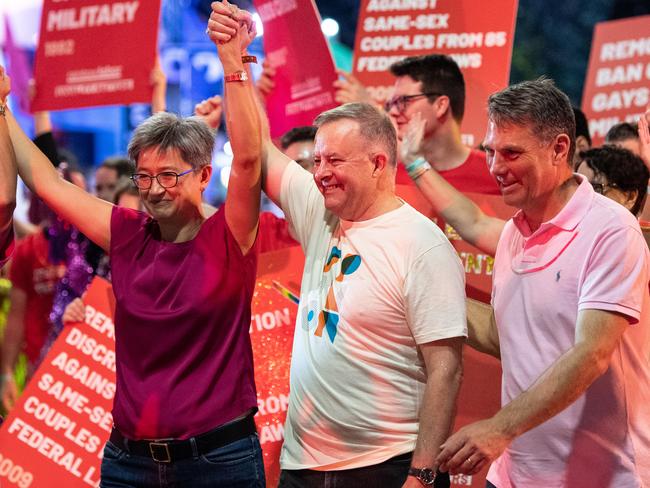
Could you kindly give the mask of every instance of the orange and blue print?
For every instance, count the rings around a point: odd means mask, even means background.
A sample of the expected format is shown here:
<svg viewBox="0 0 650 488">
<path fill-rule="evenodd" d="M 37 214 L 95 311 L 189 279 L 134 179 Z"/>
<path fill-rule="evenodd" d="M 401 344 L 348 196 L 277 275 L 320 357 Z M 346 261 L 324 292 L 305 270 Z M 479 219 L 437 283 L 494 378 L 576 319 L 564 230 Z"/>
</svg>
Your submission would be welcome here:
<svg viewBox="0 0 650 488">
<path fill-rule="evenodd" d="M 325 305 L 318 315 L 318 323 L 314 332 L 314 336 L 321 337 L 324 329 L 329 339 L 333 343 L 336 337 L 338 331 L 339 315 L 338 305 L 334 293 L 334 283 L 331 283 L 329 288 L 326 299 Z M 334 281 L 341 283 L 346 276 L 353 274 L 360 266 L 362 261 L 360 256 L 355 254 L 348 254 L 341 261 L 342 252 L 335 245 L 332 249 L 322 272 L 326 273 L 330 271 L 336 263 L 341 262 L 340 270 Z M 308 320 L 311 321 L 314 317 L 314 311 L 308 312 Z"/>
</svg>

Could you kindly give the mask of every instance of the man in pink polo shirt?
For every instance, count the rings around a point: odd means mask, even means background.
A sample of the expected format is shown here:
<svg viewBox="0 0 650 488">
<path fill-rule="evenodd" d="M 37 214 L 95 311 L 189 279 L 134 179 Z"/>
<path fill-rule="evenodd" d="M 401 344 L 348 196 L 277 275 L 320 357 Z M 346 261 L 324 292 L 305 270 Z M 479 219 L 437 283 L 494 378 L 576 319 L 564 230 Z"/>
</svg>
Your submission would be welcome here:
<svg viewBox="0 0 650 488">
<path fill-rule="evenodd" d="M 8 129 L 5 117 L 5 111 L 7 100 L 10 90 L 10 78 L 0 66 L 0 268 L 10 256 L 13 249 L 13 230 L 12 217 L 15 206 L 16 190 L 16 163 L 13 148 L 9 136 Z"/>
<path fill-rule="evenodd" d="M 438 459 L 441 470 L 473 474 L 492 462 L 487 485 L 500 488 L 521 487 L 650 487 L 650 327 L 649 306 L 650 255 L 635 217 L 622 206 L 594 192 L 587 180 L 572 173 L 571 163 L 575 147 L 575 123 L 569 99 L 548 79 L 516 84 L 491 96 L 488 103 L 489 123 L 485 142 L 488 164 L 506 203 L 520 209 L 513 219 L 507 222 L 498 241 L 493 278 L 492 303 L 495 312 L 492 319 L 470 324 L 470 342 L 485 339 L 484 350 L 496 349 L 503 366 L 502 408 L 495 416 L 462 428 L 445 442 Z"/>
</svg>

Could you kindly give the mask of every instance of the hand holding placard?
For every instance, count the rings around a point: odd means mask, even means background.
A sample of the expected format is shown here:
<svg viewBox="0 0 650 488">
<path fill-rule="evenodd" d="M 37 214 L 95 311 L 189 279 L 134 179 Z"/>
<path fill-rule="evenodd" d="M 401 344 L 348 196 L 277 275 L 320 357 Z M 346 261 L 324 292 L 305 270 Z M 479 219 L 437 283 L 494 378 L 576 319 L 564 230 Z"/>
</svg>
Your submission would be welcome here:
<svg viewBox="0 0 650 488">
<path fill-rule="evenodd" d="M 638 124 L 638 131 L 640 143 L 640 155 L 644 162 L 650 171 L 650 105 L 648 105 L 644 114 L 640 118 Z"/>
<path fill-rule="evenodd" d="M 6 99 L 9 94 L 11 90 L 11 85 L 10 78 L 3 66 L 0 66 L 0 103 L 4 104 L 6 103 Z"/>
<path fill-rule="evenodd" d="M 63 324 L 76 323 L 83 322 L 85 318 L 85 305 L 81 298 L 76 298 L 67 305 L 62 316 L 62 320 Z"/>
<path fill-rule="evenodd" d="M 370 95 L 363 84 L 353 75 L 337 68 L 336 72 L 341 77 L 332 84 L 336 88 L 335 100 L 341 104 L 357 102 L 364 102 L 376 105 L 377 103 Z"/>
<path fill-rule="evenodd" d="M 276 73 L 276 69 L 271 65 L 269 61 L 265 59 L 262 64 L 262 72 L 260 77 L 256 83 L 256 88 L 262 97 L 268 96 L 275 86 L 274 78 Z"/>
</svg>

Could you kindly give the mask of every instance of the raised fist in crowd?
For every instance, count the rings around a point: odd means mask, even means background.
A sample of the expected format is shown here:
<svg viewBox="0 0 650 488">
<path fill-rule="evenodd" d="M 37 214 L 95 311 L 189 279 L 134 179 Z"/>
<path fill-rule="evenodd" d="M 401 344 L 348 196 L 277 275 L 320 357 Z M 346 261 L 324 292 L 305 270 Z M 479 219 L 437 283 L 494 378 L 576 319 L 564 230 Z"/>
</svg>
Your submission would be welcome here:
<svg viewBox="0 0 650 488">
<path fill-rule="evenodd" d="M 211 129 L 215 129 L 219 127 L 223 110 L 222 98 L 217 95 L 206 99 L 195 105 L 194 111 L 195 115 L 202 118 Z"/>
</svg>

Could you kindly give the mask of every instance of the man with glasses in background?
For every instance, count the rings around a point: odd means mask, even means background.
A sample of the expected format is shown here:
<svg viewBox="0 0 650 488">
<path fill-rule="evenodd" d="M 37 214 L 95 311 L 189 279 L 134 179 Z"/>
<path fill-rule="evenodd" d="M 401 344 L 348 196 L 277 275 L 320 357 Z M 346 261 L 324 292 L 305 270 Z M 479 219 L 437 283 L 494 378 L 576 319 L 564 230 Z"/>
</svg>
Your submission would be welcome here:
<svg viewBox="0 0 650 488">
<path fill-rule="evenodd" d="M 463 76 L 458 66 L 453 59 L 444 55 L 435 54 L 431 55 L 409 57 L 390 66 L 391 73 L 397 77 L 392 98 L 386 102 L 385 109 L 392 119 L 396 127 L 399 141 L 403 139 L 409 122 L 418 115 L 425 121 L 423 142 L 420 147 L 420 152 L 410 161 L 402 161 L 411 175 L 416 175 L 420 166 L 409 167 L 416 162 L 421 166 L 427 163 L 436 170 L 453 186 L 461 192 L 468 192 L 500 195 L 498 187 L 488 171 L 484 152 L 463 145 L 460 127 L 464 115 L 465 93 L 465 85 Z M 403 183 L 398 170 L 397 183 Z"/>
</svg>

